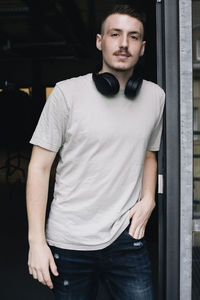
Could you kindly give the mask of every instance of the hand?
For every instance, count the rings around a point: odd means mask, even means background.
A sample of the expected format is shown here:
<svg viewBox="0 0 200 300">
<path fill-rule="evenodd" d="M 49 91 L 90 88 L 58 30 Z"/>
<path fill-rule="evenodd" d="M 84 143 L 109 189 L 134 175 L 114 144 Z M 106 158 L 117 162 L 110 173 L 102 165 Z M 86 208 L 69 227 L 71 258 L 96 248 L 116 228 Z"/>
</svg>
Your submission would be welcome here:
<svg viewBox="0 0 200 300">
<path fill-rule="evenodd" d="M 155 201 L 148 197 L 143 197 L 141 200 L 134 205 L 130 212 L 130 218 L 132 218 L 131 223 L 129 230 L 129 234 L 135 238 L 136 239 L 140 239 L 143 237 L 144 237 L 146 225 L 155 206 Z"/>
<path fill-rule="evenodd" d="M 50 275 L 50 269 L 53 274 L 53 275 L 58 276 L 57 268 L 52 254 L 50 249 L 46 243 L 42 244 L 30 244 L 29 255 L 28 259 L 29 273 L 34 277 L 32 278 L 36 279 L 43 284 L 48 286 L 52 290 L 53 286 Z"/>
</svg>

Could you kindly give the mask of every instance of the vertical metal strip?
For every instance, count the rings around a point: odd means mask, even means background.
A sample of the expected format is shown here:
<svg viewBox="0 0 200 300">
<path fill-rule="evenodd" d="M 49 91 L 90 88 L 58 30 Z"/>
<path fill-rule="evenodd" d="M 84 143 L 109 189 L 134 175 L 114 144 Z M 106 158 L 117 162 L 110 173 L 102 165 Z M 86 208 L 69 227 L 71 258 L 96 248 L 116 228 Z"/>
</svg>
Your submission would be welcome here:
<svg viewBox="0 0 200 300">
<path fill-rule="evenodd" d="M 179 121 L 180 117 L 180 105 L 179 98 L 180 100 L 179 71 L 179 34 L 178 21 L 179 15 L 178 6 L 179 0 L 173 1 L 163 1 L 164 11 L 164 29 L 165 51 L 165 72 L 166 94 L 166 176 L 166 282 L 165 286 L 166 300 L 178 300 L 180 296 L 180 217 L 180 125 Z"/>
<path fill-rule="evenodd" d="M 181 139 L 180 152 L 181 150 L 180 163 L 181 189 L 180 188 L 181 198 L 180 233 L 180 299 L 191 299 L 192 266 L 192 220 L 193 198 L 193 119 L 192 112 L 193 114 L 192 75 L 192 21 L 191 0 L 179 0 L 179 30 L 180 64 L 180 129 Z"/>
<path fill-rule="evenodd" d="M 158 299 L 165 299 L 165 196 L 163 188 L 161 194 L 159 179 L 158 181 L 158 204 L 157 202 L 158 210 L 158 280 Z M 157 82 L 161 87 L 165 88 L 164 77 L 164 73 L 165 69 L 164 64 L 164 50 L 163 27 L 163 11 L 161 3 L 156 3 L 156 40 L 157 46 L 156 44 L 157 52 Z M 164 148 L 165 150 L 165 115 L 164 113 L 163 132 L 161 141 L 160 150 L 158 154 L 158 179 L 161 175 L 163 180 L 165 172 L 165 162 L 164 164 L 165 159 L 164 157 L 165 153 Z"/>
</svg>

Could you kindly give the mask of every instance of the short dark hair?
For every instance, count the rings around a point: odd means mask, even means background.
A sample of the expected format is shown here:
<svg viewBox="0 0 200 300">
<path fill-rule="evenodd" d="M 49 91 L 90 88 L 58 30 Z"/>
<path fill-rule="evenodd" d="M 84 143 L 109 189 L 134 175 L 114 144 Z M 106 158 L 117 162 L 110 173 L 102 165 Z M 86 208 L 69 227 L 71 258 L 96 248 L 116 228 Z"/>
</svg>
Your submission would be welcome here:
<svg viewBox="0 0 200 300">
<path fill-rule="evenodd" d="M 103 26 L 105 21 L 110 15 L 115 14 L 121 14 L 128 15 L 137 19 L 143 24 L 143 28 L 145 29 L 146 18 L 146 14 L 141 10 L 141 8 L 136 5 L 122 4 L 117 4 L 108 12 L 104 16 L 101 23 L 101 33 L 103 33 Z"/>
</svg>

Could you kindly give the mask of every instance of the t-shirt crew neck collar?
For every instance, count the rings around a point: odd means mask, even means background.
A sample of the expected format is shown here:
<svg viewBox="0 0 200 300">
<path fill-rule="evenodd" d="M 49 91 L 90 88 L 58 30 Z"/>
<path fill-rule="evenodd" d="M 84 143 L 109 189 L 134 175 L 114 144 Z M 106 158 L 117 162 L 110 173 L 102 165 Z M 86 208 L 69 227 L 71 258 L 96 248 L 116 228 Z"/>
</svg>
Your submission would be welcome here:
<svg viewBox="0 0 200 300">
<path fill-rule="evenodd" d="M 119 91 L 120 94 L 124 94 L 125 88 L 120 88 Z"/>
</svg>

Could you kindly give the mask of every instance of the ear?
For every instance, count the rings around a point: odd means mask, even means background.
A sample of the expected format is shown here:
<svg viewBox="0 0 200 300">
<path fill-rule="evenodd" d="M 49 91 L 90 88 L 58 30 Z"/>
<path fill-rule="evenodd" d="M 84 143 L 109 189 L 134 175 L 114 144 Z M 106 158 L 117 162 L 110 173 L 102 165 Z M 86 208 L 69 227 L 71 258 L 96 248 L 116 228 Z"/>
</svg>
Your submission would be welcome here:
<svg viewBox="0 0 200 300">
<path fill-rule="evenodd" d="M 97 49 L 101 51 L 102 49 L 102 38 L 101 34 L 97 34 L 96 37 L 96 45 Z"/>
<path fill-rule="evenodd" d="M 144 55 L 145 48 L 146 44 L 146 41 L 142 41 L 142 44 L 140 52 L 140 57 Z"/>
</svg>

